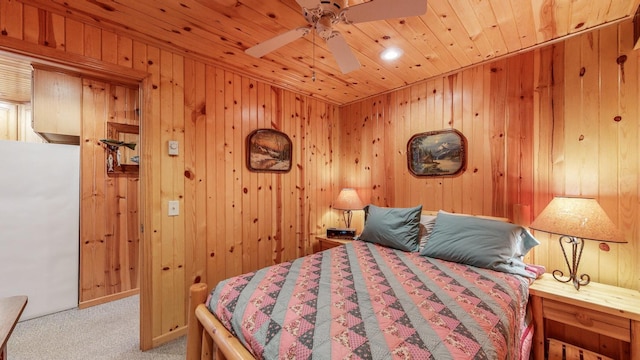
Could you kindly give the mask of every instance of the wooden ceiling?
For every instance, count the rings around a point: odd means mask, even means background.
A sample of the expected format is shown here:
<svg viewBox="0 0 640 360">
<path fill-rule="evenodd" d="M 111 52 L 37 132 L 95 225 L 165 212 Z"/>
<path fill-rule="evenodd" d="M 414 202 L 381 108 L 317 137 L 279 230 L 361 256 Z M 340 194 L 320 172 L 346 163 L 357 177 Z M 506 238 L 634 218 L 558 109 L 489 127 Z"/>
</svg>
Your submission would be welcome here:
<svg viewBox="0 0 640 360">
<path fill-rule="evenodd" d="M 343 75 L 323 40 L 310 34 L 258 59 L 245 54 L 244 50 L 276 35 L 307 24 L 296 0 L 147 0 L 127 1 L 105 0 L 21 0 L 27 3 L 82 21 L 102 26 L 114 31 L 154 44 L 168 45 L 192 56 L 264 81 L 337 104 L 345 104 L 502 56 L 532 48 L 545 43 L 630 17 L 634 14 L 640 0 L 428 0 L 426 15 L 349 25 L 340 23 L 334 28 L 340 31 L 362 65 L 360 69 Z M 404 57 L 389 63 L 379 60 L 380 51 L 389 46 L 403 48 Z M 366 0 L 349 0 L 350 7 Z M 401 6 L 403 0 L 394 0 L 394 6 Z"/>
<path fill-rule="evenodd" d="M 31 102 L 31 75 L 32 69 L 29 61 L 25 59 L 0 53 L 0 101 L 6 101 L 14 103 L 27 103 Z"/>
</svg>

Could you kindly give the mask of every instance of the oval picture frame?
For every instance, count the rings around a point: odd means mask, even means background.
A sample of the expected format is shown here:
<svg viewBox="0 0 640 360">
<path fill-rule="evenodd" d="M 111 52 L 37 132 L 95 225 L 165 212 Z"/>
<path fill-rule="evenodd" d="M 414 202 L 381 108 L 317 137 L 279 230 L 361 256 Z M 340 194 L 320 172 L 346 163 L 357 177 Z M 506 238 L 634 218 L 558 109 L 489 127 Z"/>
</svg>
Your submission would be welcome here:
<svg viewBox="0 0 640 360">
<path fill-rule="evenodd" d="M 432 131 L 415 134 L 411 137 L 407 144 L 407 160 L 408 168 L 412 175 L 419 177 L 451 177 L 460 175 L 466 170 L 467 158 L 467 141 L 464 135 L 456 129 L 447 129 L 445 130 Z"/>
<path fill-rule="evenodd" d="M 266 172 L 285 173 L 291 171 L 292 159 L 292 143 L 287 134 L 273 129 L 256 129 L 247 136 L 246 145 L 246 161 L 248 169 L 255 172 Z"/>
</svg>

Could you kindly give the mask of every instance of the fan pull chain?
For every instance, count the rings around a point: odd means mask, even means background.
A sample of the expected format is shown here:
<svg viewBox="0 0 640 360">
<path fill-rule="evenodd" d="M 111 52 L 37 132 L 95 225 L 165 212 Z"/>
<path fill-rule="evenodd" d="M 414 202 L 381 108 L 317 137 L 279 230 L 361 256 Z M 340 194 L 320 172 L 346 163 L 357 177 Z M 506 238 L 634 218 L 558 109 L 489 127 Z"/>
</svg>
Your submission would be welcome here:
<svg viewBox="0 0 640 360">
<path fill-rule="evenodd" d="M 315 64 L 315 46 L 316 48 L 315 39 L 315 31 L 313 31 L 313 35 L 312 56 L 312 81 L 314 82 L 316 81 Z"/>
</svg>

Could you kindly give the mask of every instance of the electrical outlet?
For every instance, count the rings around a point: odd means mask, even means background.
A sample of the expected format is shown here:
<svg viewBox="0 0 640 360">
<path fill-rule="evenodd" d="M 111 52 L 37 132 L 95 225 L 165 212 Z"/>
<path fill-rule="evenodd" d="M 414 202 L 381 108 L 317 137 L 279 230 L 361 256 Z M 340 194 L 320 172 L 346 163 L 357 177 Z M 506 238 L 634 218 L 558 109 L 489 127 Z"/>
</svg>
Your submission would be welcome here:
<svg viewBox="0 0 640 360">
<path fill-rule="evenodd" d="M 179 201 L 175 200 L 171 200 L 173 201 L 168 201 L 168 216 L 178 216 L 179 214 Z"/>
</svg>

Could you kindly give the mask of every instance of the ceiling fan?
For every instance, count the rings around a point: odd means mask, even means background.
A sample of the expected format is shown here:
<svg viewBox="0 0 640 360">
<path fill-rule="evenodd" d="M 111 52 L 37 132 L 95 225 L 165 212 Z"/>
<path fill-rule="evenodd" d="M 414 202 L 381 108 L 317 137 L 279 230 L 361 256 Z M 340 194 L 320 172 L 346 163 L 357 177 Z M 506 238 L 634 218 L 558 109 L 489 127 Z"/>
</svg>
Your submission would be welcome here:
<svg viewBox="0 0 640 360">
<path fill-rule="evenodd" d="M 347 7 L 347 0 L 295 0 L 301 6 L 303 14 L 309 25 L 290 30 L 249 48 L 244 51 L 249 55 L 259 58 L 308 34 L 314 29 L 319 36 L 325 40 L 330 51 L 333 55 L 341 70 L 345 74 L 360 68 L 360 63 L 341 34 L 332 28 L 335 24 L 341 23 L 352 24 L 396 18 L 422 15 L 426 12 L 427 0 L 375 0 Z"/>
</svg>

